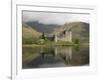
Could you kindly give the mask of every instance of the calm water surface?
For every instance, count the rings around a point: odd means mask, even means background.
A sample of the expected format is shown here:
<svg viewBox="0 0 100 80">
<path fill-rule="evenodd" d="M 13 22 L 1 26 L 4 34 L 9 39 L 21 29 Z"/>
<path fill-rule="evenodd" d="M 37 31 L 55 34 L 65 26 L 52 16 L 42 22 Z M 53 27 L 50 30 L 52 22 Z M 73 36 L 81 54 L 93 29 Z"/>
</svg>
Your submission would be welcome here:
<svg viewBox="0 0 100 80">
<path fill-rule="evenodd" d="M 46 68 L 57 67 L 61 67 L 76 66 L 82 66 L 89 65 L 89 47 L 66 47 L 58 46 L 56 47 L 32 47 L 34 48 L 30 47 L 23 47 L 22 56 L 22 67 L 23 69 L 38 68 Z"/>
</svg>

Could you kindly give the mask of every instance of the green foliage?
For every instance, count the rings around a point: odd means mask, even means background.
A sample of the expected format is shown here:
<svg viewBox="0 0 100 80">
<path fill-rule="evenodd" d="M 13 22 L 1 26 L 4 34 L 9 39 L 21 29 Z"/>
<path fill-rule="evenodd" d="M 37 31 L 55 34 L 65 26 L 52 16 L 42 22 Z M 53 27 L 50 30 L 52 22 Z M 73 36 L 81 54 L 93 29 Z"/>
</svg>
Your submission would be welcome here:
<svg viewBox="0 0 100 80">
<path fill-rule="evenodd" d="M 66 41 L 68 42 L 64 41 L 59 41 L 55 44 L 57 45 L 66 46 L 70 45 L 68 46 L 73 45 L 73 42 L 70 42 Z"/>
<path fill-rule="evenodd" d="M 79 39 L 75 39 L 74 42 L 74 44 L 79 44 L 80 43 Z"/>
<path fill-rule="evenodd" d="M 41 43 L 41 45 L 44 44 L 44 39 L 39 39 L 36 41 L 37 42 L 35 43 L 40 45 Z"/>
<path fill-rule="evenodd" d="M 23 37 L 22 42 L 24 44 L 35 44 L 38 39 L 39 38 L 26 38 L 24 39 Z"/>
</svg>

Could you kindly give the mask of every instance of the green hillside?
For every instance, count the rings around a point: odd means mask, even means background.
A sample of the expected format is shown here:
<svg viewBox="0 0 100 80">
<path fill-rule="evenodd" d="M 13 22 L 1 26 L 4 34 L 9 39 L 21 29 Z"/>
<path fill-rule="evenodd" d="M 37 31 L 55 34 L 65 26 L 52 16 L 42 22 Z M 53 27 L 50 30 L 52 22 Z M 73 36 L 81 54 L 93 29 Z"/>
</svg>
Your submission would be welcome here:
<svg viewBox="0 0 100 80">
<path fill-rule="evenodd" d="M 73 23 L 68 23 L 64 24 L 64 27 L 67 27 L 68 30 L 72 31 L 72 36 L 73 40 L 78 39 L 82 42 L 89 42 L 89 24 L 88 23 L 80 22 L 71 22 Z"/>
<path fill-rule="evenodd" d="M 41 33 L 39 32 L 38 32 L 26 24 L 23 24 L 22 27 L 22 37 L 23 43 L 32 43 L 33 40 L 35 40 L 40 37 Z"/>
</svg>

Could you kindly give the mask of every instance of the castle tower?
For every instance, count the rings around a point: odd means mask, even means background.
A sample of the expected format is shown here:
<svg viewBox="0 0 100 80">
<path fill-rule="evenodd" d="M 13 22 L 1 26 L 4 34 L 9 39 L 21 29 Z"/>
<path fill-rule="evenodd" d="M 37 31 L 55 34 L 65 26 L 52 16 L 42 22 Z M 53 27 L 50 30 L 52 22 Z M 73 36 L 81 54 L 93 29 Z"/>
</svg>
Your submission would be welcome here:
<svg viewBox="0 0 100 80">
<path fill-rule="evenodd" d="M 72 42 L 72 32 L 70 31 L 68 31 L 69 36 L 68 37 L 68 41 L 71 42 Z"/>
<path fill-rule="evenodd" d="M 72 32 L 70 31 L 64 31 L 64 34 L 66 39 L 65 40 L 69 42 L 73 41 L 72 40 Z"/>
<path fill-rule="evenodd" d="M 54 35 L 54 42 L 57 42 L 57 35 Z"/>
</svg>

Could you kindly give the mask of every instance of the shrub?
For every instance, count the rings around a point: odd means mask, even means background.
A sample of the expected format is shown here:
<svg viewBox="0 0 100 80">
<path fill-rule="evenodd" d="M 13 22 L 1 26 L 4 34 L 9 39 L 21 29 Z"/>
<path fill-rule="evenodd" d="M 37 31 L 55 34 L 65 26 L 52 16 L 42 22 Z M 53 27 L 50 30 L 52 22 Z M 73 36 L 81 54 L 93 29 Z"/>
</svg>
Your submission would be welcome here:
<svg viewBox="0 0 100 80">
<path fill-rule="evenodd" d="M 79 39 L 75 39 L 74 42 L 75 44 L 79 44 L 80 43 Z"/>
</svg>

